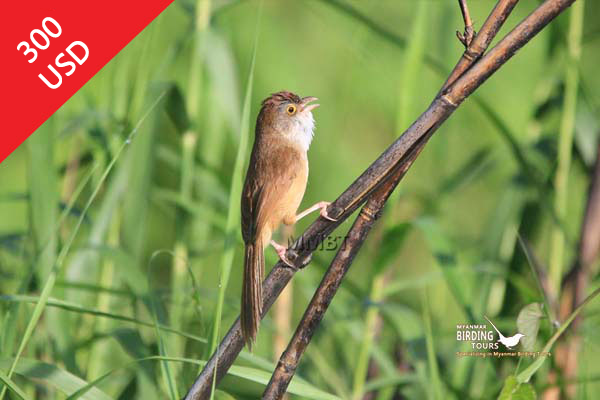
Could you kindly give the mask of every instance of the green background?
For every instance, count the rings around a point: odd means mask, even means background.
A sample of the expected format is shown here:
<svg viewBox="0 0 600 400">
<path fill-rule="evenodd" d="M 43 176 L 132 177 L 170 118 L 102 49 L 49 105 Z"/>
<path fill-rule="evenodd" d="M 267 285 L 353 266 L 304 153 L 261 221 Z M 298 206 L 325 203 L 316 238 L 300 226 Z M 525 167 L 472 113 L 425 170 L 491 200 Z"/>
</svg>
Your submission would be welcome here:
<svg viewBox="0 0 600 400">
<path fill-rule="evenodd" d="M 107 372 L 114 371 L 82 398 L 181 399 L 198 371 L 198 365 L 164 360 L 169 357 L 205 360 L 239 313 L 243 245 L 239 229 L 239 194 L 253 138 L 254 124 L 262 99 L 282 89 L 319 98 L 315 136 L 309 153 L 310 177 L 302 209 L 322 200 L 332 201 L 428 106 L 464 49 L 454 34 L 464 26 L 456 1 L 316 1 L 216 1 L 174 2 L 24 143 L 0 167 L 0 371 L 6 375 L 24 337 L 28 340 L 12 380 L 30 398 L 61 399 Z M 456 351 L 469 351 L 469 344 L 456 342 L 456 324 L 483 323 L 486 314 L 506 336 L 517 332 L 517 316 L 525 305 L 545 302 L 518 236 L 528 243 L 542 270 L 549 269 L 548 286 L 555 287 L 574 262 L 598 143 L 600 99 L 600 46 L 599 3 L 587 0 L 582 23 L 567 12 L 540 33 L 466 101 L 436 133 L 396 191 L 349 272 L 299 366 L 291 391 L 299 398 L 441 398 L 496 398 L 506 377 L 522 372 L 532 359 L 456 357 Z M 295 275 L 290 290 L 263 321 L 254 353 L 244 352 L 220 387 L 220 398 L 257 398 L 335 252 L 330 249 L 317 252 L 310 266 Z M 576 385 L 578 398 L 592 398 L 599 389 L 598 305 L 593 302 L 584 310 Z M 562 371 L 552 356 L 531 380 L 539 396 L 552 384 L 565 391 Z M 524 0 L 515 8 L 498 38 L 534 9 L 540 2 Z M 40 319 L 28 338 L 25 330 L 44 287 L 52 289 Z M 480 28 L 495 2 L 469 1 L 476 30 Z M 534 348 L 539 351 L 555 331 L 545 312 Z M 297 237 L 315 218 L 309 216 L 286 234 Z M 556 173 L 562 169 L 569 176 L 567 185 L 556 189 Z M 557 253 L 552 234 L 564 237 L 564 254 Z M 267 268 L 278 259 L 273 249 L 266 249 Z M 570 61 L 569 48 L 581 47 L 581 58 Z M 353 216 L 333 234 L 343 238 Z M 567 344 L 575 337 L 568 331 L 557 345 Z M 561 139 L 567 156 L 558 162 Z M 588 282 L 588 292 L 599 286 L 596 278 Z M 161 359 L 132 362 L 153 355 Z M 561 195 L 567 205 L 555 206 Z"/>
</svg>

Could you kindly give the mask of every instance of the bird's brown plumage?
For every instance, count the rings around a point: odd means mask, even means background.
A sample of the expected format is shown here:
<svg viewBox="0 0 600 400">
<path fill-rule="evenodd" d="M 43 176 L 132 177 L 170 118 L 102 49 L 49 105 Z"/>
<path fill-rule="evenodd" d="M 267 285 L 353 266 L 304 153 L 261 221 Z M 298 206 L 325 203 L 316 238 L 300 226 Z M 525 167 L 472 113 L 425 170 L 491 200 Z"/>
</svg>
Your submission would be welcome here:
<svg viewBox="0 0 600 400">
<path fill-rule="evenodd" d="M 262 311 L 262 292 L 261 287 L 264 271 L 264 249 L 269 243 L 273 232 L 283 222 L 287 224 L 295 223 L 296 213 L 305 191 L 308 175 L 307 149 L 300 145 L 293 136 L 294 124 L 289 124 L 290 116 L 284 112 L 288 104 L 297 104 L 302 107 L 302 98 L 289 92 L 278 92 L 264 100 L 257 121 L 254 143 L 241 199 L 242 233 L 245 245 L 244 272 L 242 293 L 241 326 L 245 341 L 250 347 L 255 340 Z"/>
</svg>

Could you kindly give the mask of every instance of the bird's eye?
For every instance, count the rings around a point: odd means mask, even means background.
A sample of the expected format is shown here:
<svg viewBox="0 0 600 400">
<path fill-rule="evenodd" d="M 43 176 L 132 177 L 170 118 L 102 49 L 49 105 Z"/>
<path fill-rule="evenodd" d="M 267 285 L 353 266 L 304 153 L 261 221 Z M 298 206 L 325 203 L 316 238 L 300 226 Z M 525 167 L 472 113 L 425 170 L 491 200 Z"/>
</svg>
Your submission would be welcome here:
<svg viewBox="0 0 600 400">
<path fill-rule="evenodd" d="M 288 115 L 292 115 L 295 114 L 297 109 L 295 105 L 289 105 L 286 109 L 286 113 L 287 111 Z"/>
</svg>

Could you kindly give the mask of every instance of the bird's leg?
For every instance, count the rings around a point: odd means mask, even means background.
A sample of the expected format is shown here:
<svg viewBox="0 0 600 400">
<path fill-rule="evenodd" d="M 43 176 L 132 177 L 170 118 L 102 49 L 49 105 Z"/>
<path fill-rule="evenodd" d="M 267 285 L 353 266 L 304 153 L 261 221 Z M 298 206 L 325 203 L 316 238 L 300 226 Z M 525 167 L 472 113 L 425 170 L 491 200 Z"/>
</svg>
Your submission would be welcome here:
<svg viewBox="0 0 600 400">
<path fill-rule="evenodd" d="M 271 240 L 270 243 L 273 246 L 277 253 L 279 257 L 284 263 L 293 268 L 296 269 L 295 265 L 289 261 L 286 255 L 287 249 L 286 247 L 277 243 L 273 240 Z"/>
<path fill-rule="evenodd" d="M 316 210 L 320 209 L 320 216 L 331 221 L 335 221 L 337 220 L 329 216 L 327 212 L 327 207 L 332 203 L 325 201 L 321 201 L 310 207 L 302 212 L 296 216 L 296 221 L 297 221 Z"/>
</svg>

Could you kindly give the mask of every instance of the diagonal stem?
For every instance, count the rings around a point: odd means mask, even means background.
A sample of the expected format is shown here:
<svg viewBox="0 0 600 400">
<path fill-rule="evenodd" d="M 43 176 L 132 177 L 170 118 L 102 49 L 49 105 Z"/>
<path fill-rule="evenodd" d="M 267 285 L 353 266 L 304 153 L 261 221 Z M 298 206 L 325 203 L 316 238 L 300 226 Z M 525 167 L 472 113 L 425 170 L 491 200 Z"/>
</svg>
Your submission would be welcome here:
<svg viewBox="0 0 600 400">
<path fill-rule="evenodd" d="M 300 322 L 295 333 L 281 357 L 263 395 L 263 399 L 280 399 L 284 394 L 295 372 L 300 359 L 311 340 L 328 307 L 340 286 L 342 280 L 348 270 L 375 222 L 380 216 L 385 203 L 397 185 L 425 145 L 426 141 L 422 141 L 410 153 L 403 164 L 394 172 L 390 178 L 373 193 L 359 214 L 324 276 Z"/>
<path fill-rule="evenodd" d="M 465 51 L 442 87 L 442 91 L 446 89 L 453 83 L 474 63 L 481 57 L 504 23 L 519 0 L 499 0 L 494 8 L 484 23 L 481 29 L 469 44 L 465 46 Z M 468 22 L 463 9 L 463 0 L 459 0 L 465 23 L 465 32 Z M 464 8 L 468 14 L 468 10 L 464 2 Z"/>
<path fill-rule="evenodd" d="M 337 221 L 330 221 L 320 218 L 309 226 L 288 252 L 288 256 L 300 266 L 306 265 L 317 246 L 360 206 L 395 172 L 420 143 L 433 134 L 458 106 L 543 28 L 576 0 L 546 0 L 516 27 L 491 50 L 463 73 L 448 83 L 442 95 L 438 95 L 423 114 L 364 171 L 338 198 L 326 211 Z M 238 318 L 223 339 L 188 393 L 185 399 L 194 400 L 207 398 L 210 394 L 212 377 L 216 376 L 217 382 L 223 377 L 244 346 Z M 263 283 L 263 317 L 296 271 L 279 261 Z M 503 14 L 498 16 L 503 22 L 513 7 L 506 7 Z M 511 4 L 510 0 L 500 1 L 492 13 L 495 13 L 500 4 Z M 499 25 L 491 23 L 490 27 L 499 27 Z M 474 38 L 475 43 L 482 32 Z"/>
<path fill-rule="evenodd" d="M 373 193 L 352 226 L 342 247 L 337 253 L 328 270 L 324 276 L 292 338 L 281 358 L 263 395 L 263 399 L 280 399 L 284 394 L 295 372 L 300 359 L 311 340 L 315 331 L 337 291 L 356 254 L 366 239 L 374 222 L 379 216 L 387 200 L 414 160 L 418 155 L 426 143 L 429 135 L 413 149 L 402 165 L 378 190 Z M 501 22 L 485 24 L 477 41 L 477 45 L 481 55 L 486 50 L 515 4 L 517 0 L 512 1 L 500 1 L 492 13 Z M 468 51 L 474 37 L 471 17 L 465 0 L 458 0 L 465 24 L 465 35 L 460 37 Z M 458 63 L 464 62 L 465 70 L 479 58 L 467 58 L 463 57 Z M 502 13 L 502 17 L 498 17 L 495 13 Z"/>
</svg>

